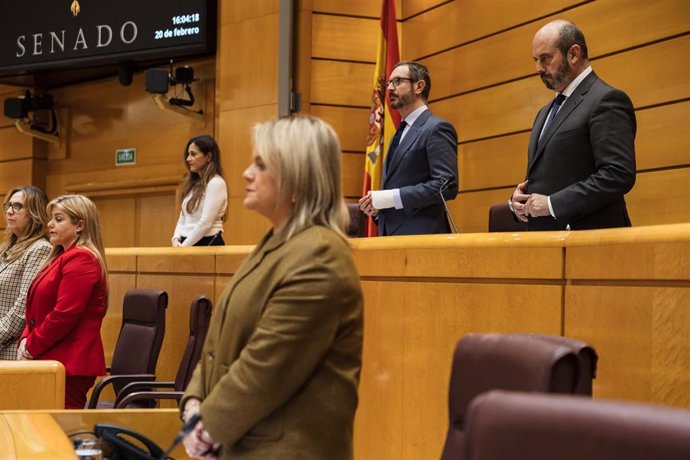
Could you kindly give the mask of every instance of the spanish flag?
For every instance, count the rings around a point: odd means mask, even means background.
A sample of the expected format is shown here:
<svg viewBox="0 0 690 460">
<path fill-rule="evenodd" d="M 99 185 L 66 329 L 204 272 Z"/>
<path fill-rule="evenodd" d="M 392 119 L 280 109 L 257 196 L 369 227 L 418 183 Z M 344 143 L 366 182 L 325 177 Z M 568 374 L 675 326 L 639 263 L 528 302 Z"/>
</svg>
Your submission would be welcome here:
<svg viewBox="0 0 690 460">
<path fill-rule="evenodd" d="M 399 61 L 399 53 L 395 7 L 395 0 L 383 0 L 379 34 L 376 66 L 373 78 L 371 103 L 363 185 L 363 196 L 370 190 L 375 190 L 380 188 L 382 168 L 390 141 L 393 136 L 400 121 L 400 115 L 390 107 L 386 82 L 393 69 L 394 65 Z M 373 219 L 367 218 L 367 236 L 376 236 L 378 233 L 376 225 Z"/>
</svg>

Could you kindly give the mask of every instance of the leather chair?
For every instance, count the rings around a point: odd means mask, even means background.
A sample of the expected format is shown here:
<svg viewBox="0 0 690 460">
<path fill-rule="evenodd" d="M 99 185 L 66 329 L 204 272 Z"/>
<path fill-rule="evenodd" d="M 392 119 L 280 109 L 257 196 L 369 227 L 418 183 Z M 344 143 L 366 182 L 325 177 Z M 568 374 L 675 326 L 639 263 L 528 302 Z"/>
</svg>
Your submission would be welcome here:
<svg viewBox="0 0 690 460">
<path fill-rule="evenodd" d="M 350 218 L 346 233 L 348 237 L 354 237 L 354 238 L 367 236 L 366 233 L 367 220 L 365 215 L 360 209 L 358 204 L 347 204 L 347 206 Z"/>
<path fill-rule="evenodd" d="M 123 408 L 138 402 L 165 399 L 174 399 L 179 402 L 191 378 L 193 372 L 200 358 L 208 329 L 212 312 L 212 303 L 205 295 L 200 295 L 190 304 L 189 337 L 174 381 L 134 382 L 127 384 L 118 394 L 114 404 L 116 408 Z M 173 391 L 153 391 L 153 389 L 169 388 Z"/>
<path fill-rule="evenodd" d="M 489 212 L 488 232 L 518 232 L 527 231 L 527 223 L 520 222 L 515 219 L 510 209 L 507 202 L 496 204 L 490 207 Z"/>
<path fill-rule="evenodd" d="M 666 407 L 588 399 L 572 396 L 533 394 L 494 391 L 475 398 L 468 411 L 466 460 L 553 460 L 645 460 L 654 459 L 673 460 L 690 459 L 690 411 Z"/>
<path fill-rule="evenodd" d="M 561 336 L 534 334 L 524 334 L 527 336 L 549 341 L 553 343 L 565 346 L 572 350 L 578 358 L 579 364 L 577 386 L 574 393 L 588 396 L 592 396 L 592 385 L 596 375 L 598 356 L 594 348 L 585 342 Z"/>
<path fill-rule="evenodd" d="M 579 359 L 574 346 L 565 344 L 566 338 L 561 341 L 546 339 L 542 336 L 533 336 L 526 334 L 468 334 L 459 341 L 454 353 L 449 390 L 449 427 L 442 456 L 444 460 L 464 458 L 465 440 L 465 415 L 470 402 L 480 394 L 493 389 L 500 389 L 529 392 L 560 393 L 574 393 L 578 391 L 580 378 Z"/>
<path fill-rule="evenodd" d="M 112 385 L 116 396 L 123 389 L 125 385 L 133 381 L 155 380 L 155 369 L 165 333 L 165 312 L 168 302 L 168 295 L 165 291 L 150 289 L 134 289 L 128 291 L 125 295 L 123 303 L 123 314 L 121 327 L 114 351 L 111 365 L 108 369 L 108 375 L 95 385 L 86 408 L 113 408 L 113 402 L 99 401 L 100 396 L 105 386 Z"/>
</svg>

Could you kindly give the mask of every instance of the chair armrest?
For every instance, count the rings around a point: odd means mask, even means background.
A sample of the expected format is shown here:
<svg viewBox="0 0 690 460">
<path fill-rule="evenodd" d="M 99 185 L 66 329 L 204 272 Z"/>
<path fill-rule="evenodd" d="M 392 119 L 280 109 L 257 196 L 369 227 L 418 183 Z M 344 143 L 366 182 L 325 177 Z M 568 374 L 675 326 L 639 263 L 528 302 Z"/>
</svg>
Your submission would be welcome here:
<svg viewBox="0 0 690 460">
<path fill-rule="evenodd" d="M 117 395 L 113 405 L 114 408 L 118 407 L 119 402 L 125 397 L 131 393 L 145 391 L 149 392 L 156 388 L 174 388 L 176 382 L 172 381 L 135 381 L 125 385 Z"/>
<path fill-rule="evenodd" d="M 155 375 L 151 374 L 124 374 L 122 375 L 107 376 L 95 385 L 87 406 L 88 409 L 92 409 L 96 408 L 102 391 L 107 385 L 122 381 L 126 382 L 139 381 L 155 381 Z"/>
<path fill-rule="evenodd" d="M 135 392 L 127 395 L 115 404 L 114 408 L 125 408 L 132 403 L 139 400 L 160 400 L 164 399 L 168 400 L 173 399 L 179 403 L 184 393 L 179 391 L 168 391 L 164 392 L 152 391 L 144 391 L 140 392 Z"/>
</svg>

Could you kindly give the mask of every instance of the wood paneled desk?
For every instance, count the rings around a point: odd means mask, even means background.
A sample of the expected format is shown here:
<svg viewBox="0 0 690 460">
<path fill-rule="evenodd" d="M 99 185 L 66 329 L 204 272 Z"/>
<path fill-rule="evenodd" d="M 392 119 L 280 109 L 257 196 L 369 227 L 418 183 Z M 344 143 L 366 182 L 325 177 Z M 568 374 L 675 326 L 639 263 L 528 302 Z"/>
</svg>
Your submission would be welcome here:
<svg viewBox="0 0 690 460">
<path fill-rule="evenodd" d="M 65 370 L 63 364 L 57 361 L 45 360 L 0 361 L 0 410 L 7 410 L 60 409 L 64 408 L 65 389 Z"/>
<path fill-rule="evenodd" d="M 456 342 L 467 332 L 527 332 L 565 335 L 590 342 L 600 354 L 599 371 L 593 387 L 595 397 L 690 407 L 690 268 L 690 223 L 621 229 L 569 232 L 469 234 L 352 239 L 354 255 L 362 280 L 365 299 L 365 332 L 359 406 L 355 430 L 356 459 L 410 459 L 439 458 L 447 427 L 447 393 L 452 353 Z M 187 336 L 189 303 L 202 292 L 215 300 L 252 247 L 230 246 L 217 248 L 140 248 L 107 250 L 111 289 L 110 306 L 103 331 L 107 353 L 111 353 L 121 321 L 119 306 L 126 290 L 137 287 L 161 288 L 170 294 L 165 337 L 157 372 L 165 380 L 173 380 Z"/>
<path fill-rule="evenodd" d="M 107 423 L 126 427 L 144 435 L 155 442 L 164 450 L 170 445 L 181 426 L 177 410 L 86 410 L 34 411 L 12 411 L 0 412 L 0 460 L 60 460 L 65 459 L 74 460 L 75 456 L 74 448 L 68 434 L 93 430 L 96 423 Z M 188 458 L 182 446 L 178 446 L 170 455 L 177 460 Z"/>
</svg>

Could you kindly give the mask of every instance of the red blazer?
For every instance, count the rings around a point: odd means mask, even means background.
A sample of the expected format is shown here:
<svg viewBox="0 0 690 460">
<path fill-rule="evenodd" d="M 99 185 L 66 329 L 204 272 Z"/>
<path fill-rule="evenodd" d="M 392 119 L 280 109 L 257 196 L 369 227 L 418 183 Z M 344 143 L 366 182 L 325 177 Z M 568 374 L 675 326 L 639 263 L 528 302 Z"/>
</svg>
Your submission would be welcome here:
<svg viewBox="0 0 690 460">
<path fill-rule="evenodd" d="M 73 246 L 52 260 L 49 265 L 40 272 L 30 287 L 26 303 L 26 326 L 21 338 L 27 337 L 26 350 L 36 359 L 50 359 L 62 362 L 65 367 L 67 376 L 94 376 L 105 375 L 105 362 L 104 351 L 100 333 L 101 324 L 106 312 L 107 286 L 97 257 L 89 250 Z"/>
</svg>

